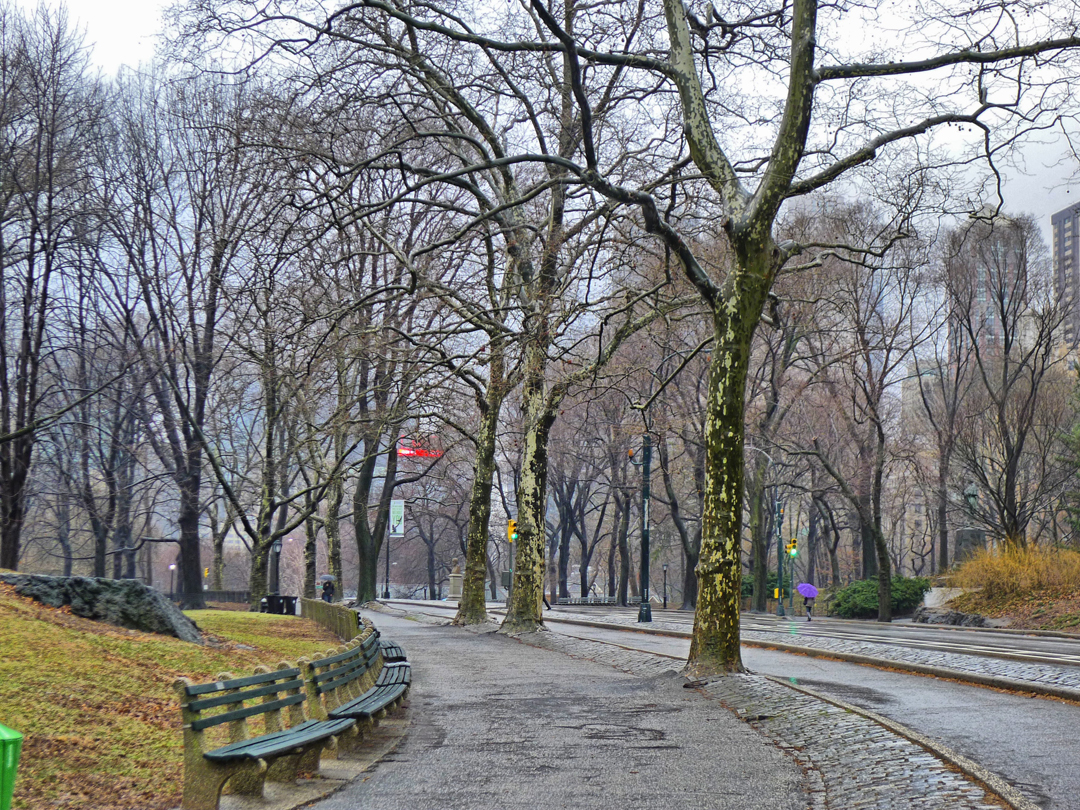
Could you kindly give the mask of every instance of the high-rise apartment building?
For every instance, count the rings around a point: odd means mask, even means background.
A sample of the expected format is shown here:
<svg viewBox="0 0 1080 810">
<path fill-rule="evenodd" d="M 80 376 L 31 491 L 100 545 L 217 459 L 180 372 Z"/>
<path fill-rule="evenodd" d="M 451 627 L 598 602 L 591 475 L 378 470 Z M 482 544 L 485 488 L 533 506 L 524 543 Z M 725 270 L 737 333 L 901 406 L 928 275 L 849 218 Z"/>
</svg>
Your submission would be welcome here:
<svg viewBox="0 0 1080 810">
<path fill-rule="evenodd" d="M 1028 236 L 1024 222 L 999 215 L 973 218 L 949 237 L 945 266 L 950 303 L 949 336 L 951 357 L 955 360 L 976 347 L 983 356 L 998 354 L 1019 339 L 1028 302 Z"/>
<path fill-rule="evenodd" d="M 1064 325 L 1064 338 L 1068 346 L 1075 348 L 1080 342 L 1080 203 L 1052 215 L 1052 248 L 1055 290 L 1066 309 Z"/>
</svg>

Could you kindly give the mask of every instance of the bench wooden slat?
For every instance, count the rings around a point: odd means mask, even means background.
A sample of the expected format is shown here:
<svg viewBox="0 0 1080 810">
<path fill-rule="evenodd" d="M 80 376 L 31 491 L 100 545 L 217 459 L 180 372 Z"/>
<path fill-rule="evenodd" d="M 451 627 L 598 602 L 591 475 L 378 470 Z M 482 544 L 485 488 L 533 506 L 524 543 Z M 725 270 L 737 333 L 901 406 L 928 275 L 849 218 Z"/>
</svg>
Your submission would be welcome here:
<svg viewBox="0 0 1080 810">
<path fill-rule="evenodd" d="M 363 653 L 357 650 L 351 660 L 336 667 L 331 668 L 314 676 L 315 683 L 320 683 L 337 677 L 346 674 L 357 667 L 369 668 L 377 656 L 377 653 Z M 316 660 L 309 663 L 314 668 L 323 668 L 324 661 Z"/>
<path fill-rule="evenodd" d="M 201 711 L 218 706 L 241 702 L 274 693 L 303 688 L 303 680 L 294 678 L 280 683 L 276 682 L 263 686 L 224 694 L 213 697 L 191 701 L 188 705 L 190 711 Z"/>
<path fill-rule="evenodd" d="M 327 721 L 310 720 L 288 730 L 263 735 L 219 748 L 204 754 L 207 759 L 220 762 L 242 759 L 256 759 L 276 756 L 327 738 L 348 729 L 355 722 L 350 719 Z"/>
<path fill-rule="evenodd" d="M 376 686 L 382 686 L 402 684 L 411 685 L 411 667 L 407 664 L 403 666 L 385 667 L 380 671 L 376 681 Z"/>
<path fill-rule="evenodd" d="M 345 704 L 330 712 L 329 716 L 334 719 L 339 718 L 366 719 L 382 710 L 399 698 L 408 689 L 408 685 L 404 683 L 376 686 L 358 698 Z"/>
<path fill-rule="evenodd" d="M 339 675 L 333 679 L 316 684 L 316 689 L 319 694 L 324 694 L 361 678 L 368 672 L 368 666 L 366 662 L 360 661 L 355 666 L 344 672 L 339 671 Z"/>
<path fill-rule="evenodd" d="M 356 656 L 358 650 L 362 649 L 361 644 L 344 651 L 324 658 L 311 660 L 311 664 L 318 667 L 326 667 L 346 660 Z"/>
<path fill-rule="evenodd" d="M 204 718 L 193 720 L 190 725 L 193 731 L 198 731 L 227 722 L 238 720 L 305 702 L 306 696 L 300 693 L 277 700 L 264 703 L 258 703 L 254 705 Z"/>
<path fill-rule="evenodd" d="M 401 646 L 396 643 L 384 639 L 381 642 L 381 648 L 384 659 L 389 662 L 401 661 L 406 659 L 405 651 Z"/>
<path fill-rule="evenodd" d="M 230 689 L 236 689 L 251 686 L 285 678 L 297 678 L 300 674 L 300 670 L 295 668 L 279 670 L 223 681 L 192 685 L 185 688 L 185 694 L 193 696 Z"/>
<path fill-rule="evenodd" d="M 370 650 L 365 652 L 361 647 L 357 647 L 347 653 L 335 657 L 340 665 L 309 676 L 314 684 L 317 694 L 324 694 L 354 681 L 364 676 L 376 659 L 378 654 L 378 650 Z M 313 670 L 324 667 L 330 659 L 317 659 L 309 662 Z"/>
<path fill-rule="evenodd" d="M 338 665 L 326 669 L 315 676 L 315 682 L 319 683 L 345 675 L 361 666 L 366 668 L 367 664 L 366 661 L 358 651 L 352 659 Z M 324 667 L 323 663 L 318 661 L 313 661 L 312 666 L 318 668 Z"/>
</svg>

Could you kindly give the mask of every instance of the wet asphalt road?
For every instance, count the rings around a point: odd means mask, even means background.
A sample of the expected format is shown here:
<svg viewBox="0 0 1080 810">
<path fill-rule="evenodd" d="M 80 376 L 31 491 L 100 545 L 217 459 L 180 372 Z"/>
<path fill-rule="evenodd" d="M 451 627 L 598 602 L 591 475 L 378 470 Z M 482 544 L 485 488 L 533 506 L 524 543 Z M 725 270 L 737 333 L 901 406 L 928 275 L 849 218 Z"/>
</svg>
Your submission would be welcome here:
<svg viewBox="0 0 1080 810">
<path fill-rule="evenodd" d="M 744 664 L 755 672 L 779 676 L 861 707 L 878 712 L 939 741 L 1005 778 L 1033 801 L 1048 810 L 1077 810 L 1080 806 L 1080 706 L 1050 699 L 1024 697 L 964 684 L 880 670 L 853 664 L 748 648 L 744 650 Z"/>
</svg>

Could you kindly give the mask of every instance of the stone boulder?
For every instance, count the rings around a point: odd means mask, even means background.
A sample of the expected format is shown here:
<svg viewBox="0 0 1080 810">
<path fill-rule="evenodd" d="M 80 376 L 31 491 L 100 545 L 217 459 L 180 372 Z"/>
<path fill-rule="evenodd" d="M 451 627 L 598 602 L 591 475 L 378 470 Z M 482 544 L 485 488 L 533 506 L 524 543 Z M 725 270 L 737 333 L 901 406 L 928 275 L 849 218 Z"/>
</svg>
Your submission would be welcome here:
<svg viewBox="0 0 1080 810">
<path fill-rule="evenodd" d="M 69 606 L 73 615 L 130 629 L 172 636 L 191 643 L 201 644 L 203 640 L 197 625 L 158 591 L 134 580 L 116 580 L 101 578 L 63 577 L 23 574 L 0 574 L 0 582 L 14 586 L 17 595 L 33 599 L 51 607 Z"/>
<path fill-rule="evenodd" d="M 917 623 L 936 624 L 971 627 L 988 627 L 993 625 L 984 616 L 956 611 L 943 606 L 936 606 L 930 607 L 922 605 L 915 611 L 913 622 Z"/>
</svg>

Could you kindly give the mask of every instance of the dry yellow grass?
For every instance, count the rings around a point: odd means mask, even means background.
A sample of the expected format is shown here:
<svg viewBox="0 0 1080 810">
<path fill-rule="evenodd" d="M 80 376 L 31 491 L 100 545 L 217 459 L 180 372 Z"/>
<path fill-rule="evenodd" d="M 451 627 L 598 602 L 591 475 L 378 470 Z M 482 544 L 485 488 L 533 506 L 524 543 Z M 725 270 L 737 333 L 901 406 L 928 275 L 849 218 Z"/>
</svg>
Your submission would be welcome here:
<svg viewBox="0 0 1080 810">
<path fill-rule="evenodd" d="M 1080 591 L 1080 553 L 1067 549 L 1043 548 L 1030 548 L 1022 550 L 985 551 L 963 564 L 951 578 L 954 585 L 967 589 L 981 589 L 984 597 L 991 600 L 1027 593 L 1043 591 L 1065 592 Z"/>
<path fill-rule="evenodd" d="M 271 664 L 330 649 L 341 642 L 325 629 L 298 617 L 219 611 L 190 613 L 203 630 L 217 637 L 217 643 L 199 646 L 168 637 L 127 630 L 73 616 L 67 609 L 53 609 L 14 595 L 10 586 L 0 586 L 0 722 L 25 734 L 12 810 L 165 810 L 179 806 L 182 783 L 182 738 L 178 700 L 171 684 L 179 675 L 206 682 L 224 670 L 248 675 L 257 664 Z"/>
</svg>

